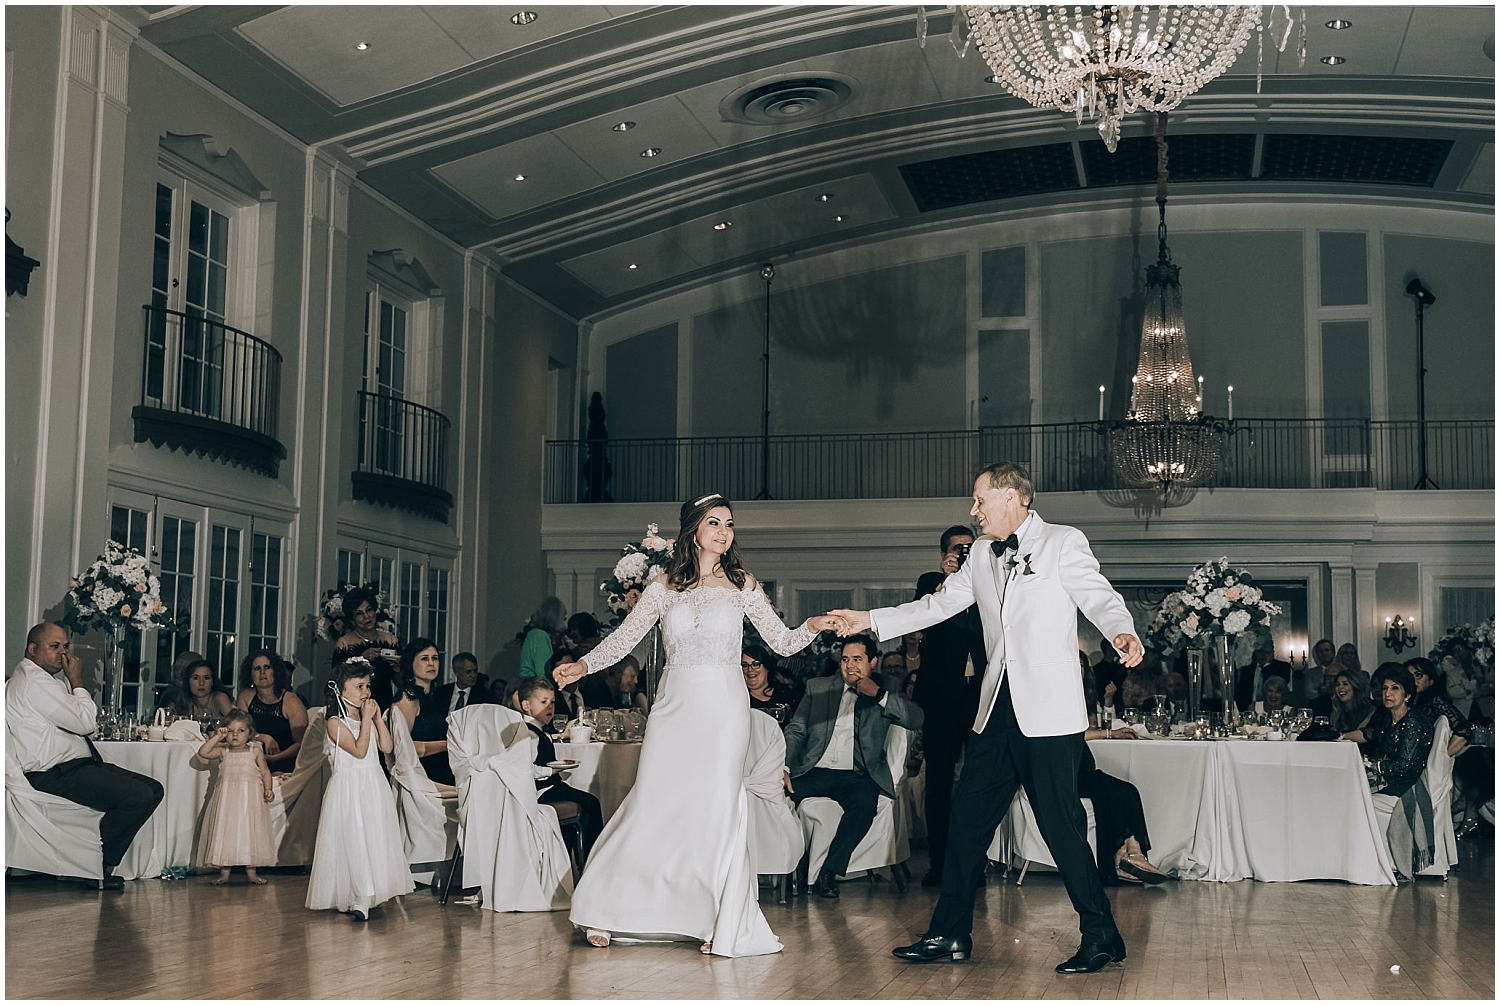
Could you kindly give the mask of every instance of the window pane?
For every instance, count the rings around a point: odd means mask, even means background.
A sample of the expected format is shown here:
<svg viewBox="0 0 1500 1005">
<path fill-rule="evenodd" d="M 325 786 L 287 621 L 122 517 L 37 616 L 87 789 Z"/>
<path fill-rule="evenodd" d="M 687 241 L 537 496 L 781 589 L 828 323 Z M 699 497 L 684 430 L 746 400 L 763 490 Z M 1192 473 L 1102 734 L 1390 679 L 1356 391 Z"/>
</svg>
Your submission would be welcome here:
<svg viewBox="0 0 1500 1005">
<path fill-rule="evenodd" d="M 218 264 L 210 264 L 208 271 L 208 288 L 206 306 L 207 310 L 217 318 L 222 319 L 225 314 L 227 271 L 223 266 Z"/>
<path fill-rule="evenodd" d="M 211 214 L 212 228 L 210 257 L 217 263 L 226 264 L 227 260 L 228 237 L 229 221 L 224 215 L 214 212 Z"/>
<path fill-rule="evenodd" d="M 180 653 L 188 650 L 193 616 L 192 612 L 195 551 L 196 523 L 168 516 L 162 518 L 160 538 L 161 581 L 161 598 L 167 613 L 184 629 L 180 634 L 164 631 L 157 632 L 156 679 L 165 682 L 170 678 L 171 664 Z"/>
<path fill-rule="evenodd" d="M 156 207 L 154 232 L 157 236 L 170 239 L 171 219 L 173 200 L 173 191 L 168 186 L 158 183 L 156 187 Z"/>
<path fill-rule="evenodd" d="M 170 243 L 166 238 L 158 237 L 154 240 L 153 259 L 153 271 L 152 286 L 155 291 L 164 292 L 168 290 L 170 279 Z"/>
<path fill-rule="evenodd" d="M 435 567 L 429 567 L 427 600 L 428 616 L 427 634 L 437 646 L 440 653 L 447 654 L 448 591 L 449 570 Z"/>
<path fill-rule="evenodd" d="M 187 272 L 187 289 L 186 298 L 187 302 L 196 307 L 203 307 L 206 303 L 205 299 L 207 284 L 207 278 L 206 274 L 207 266 L 206 260 L 196 255 L 189 254 Z"/>
<path fill-rule="evenodd" d="M 236 645 L 241 530 L 235 528 L 216 525 L 212 528 L 209 576 L 209 600 L 205 626 L 205 658 L 214 664 L 220 683 L 233 686 L 235 673 Z"/>
<path fill-rule="evenodd" d="M 401 562 L 401 577 L 396 614 L 398 626 L 398 635 L 404 645 L 418 636 L 420 631 L 420 611 L 422 566 L 415 563 Z"/>
<path fill-rule="evenodd" d="M 189 250 L 200 255 L 206 254 L 208 246 L 208 222 L 209 210 L 201 204 L 195 201 L 190 203 L 190 214 L 188 230 Z"/>
<path fill-rule="evenodd" d="M 251 562 L 250 623 L 248 627 L 250 650 L 265 648 L 278 649 L 280 566 L 280 556 L 282 541 L 281 537 L 257 533 L 254 537 Z"/>
<path fill-rule="evenodd" d="M 363 557 L 362 553 L 345 549 L 339 549 L 337 562 L 338 570 L 338 585 L 351 584 L 362 585 L 362 577 Z"/>
</svg>

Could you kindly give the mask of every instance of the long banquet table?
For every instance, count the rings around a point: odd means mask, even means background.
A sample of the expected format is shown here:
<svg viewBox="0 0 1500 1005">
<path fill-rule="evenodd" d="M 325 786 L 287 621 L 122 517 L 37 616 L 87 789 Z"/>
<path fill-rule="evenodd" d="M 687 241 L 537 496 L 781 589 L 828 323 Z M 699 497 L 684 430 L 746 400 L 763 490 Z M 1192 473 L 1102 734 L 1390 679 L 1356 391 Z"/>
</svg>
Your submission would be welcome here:
<svg viewBox="0 0 1500 1005">
<path fill-rule="evenodd" d="M 191 865 L 198 821 L 205 804 L 211 777 L 210 765 L 195 756 L 202 742 L 168 741 L 152 742 L 96 741 L 95 745 L 105 761 L 156 779 L 162 783 L 166 794 L 152 816 L 137 834 L 115 874 L 127 879 L 158 877 L 164 867 L 186 867 Z"/>
<path fill-rule="evenodd" d="M 1264 881 L 1335 879 L 1365 885 L 1394 885 L 1395 878 L 1385 836 L 1377 822 L 1357 745 L 1347 742 L 1304 743 L 1280 741 L 1094 740 L 1089 745 L 1100 770 L 1133 783 L 1140 792 L 1152 844 L 1150 855 L 1159 868 L 1185 879 L 1233 882 L 1248 878 Z M 1040 836 L 1021 832 L 1035 823 L 1029 814 L 1010 812 L 992 846 L 992 858 L 1008 849 L 1027 848 L 1027 857 L 1044 865 L 1053 864 L 1037 854 Z"/>
<path fill-rule="evenodd" d="M 637 773 L 642 745 L 640 741 L 618 742 L 591 741 L 587 743 L 559 742 L 555 744 L 556 755 L 559 759 L 580 761 L 579 766 L 563 773 L 563 781 L 580 790 L 589 792 L 599 798 L 604 821 L 608 822 L 632 787 Z"/>
</svg>

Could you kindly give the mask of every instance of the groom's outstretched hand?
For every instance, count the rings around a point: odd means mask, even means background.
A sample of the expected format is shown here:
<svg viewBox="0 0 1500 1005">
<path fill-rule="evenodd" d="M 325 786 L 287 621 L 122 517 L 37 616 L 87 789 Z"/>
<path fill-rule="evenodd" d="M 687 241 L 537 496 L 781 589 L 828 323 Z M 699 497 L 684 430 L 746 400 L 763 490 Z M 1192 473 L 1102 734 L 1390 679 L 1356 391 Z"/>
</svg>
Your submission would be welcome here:
<svg viewBox="0 0 1500 1005">
<path fill-rule="evenodd" d="M 828 612 L 828 616 L 837 619 L 841 625 L 837 630 L 839 635 L 846 636 L 867 632 L 871 626 L 869 611 L 860 611 L 841 609 Z"/>
<path fill-rule="evenodd" d="M 1114 637 L 1113 646 L 1120 655 L 1122 664 L 1127 667 L 1134 667 L 1142 661 L 1144 653 L 1142 643 L 1136 636 L 1127 633 L 1123 633 Z"/>
</svg>

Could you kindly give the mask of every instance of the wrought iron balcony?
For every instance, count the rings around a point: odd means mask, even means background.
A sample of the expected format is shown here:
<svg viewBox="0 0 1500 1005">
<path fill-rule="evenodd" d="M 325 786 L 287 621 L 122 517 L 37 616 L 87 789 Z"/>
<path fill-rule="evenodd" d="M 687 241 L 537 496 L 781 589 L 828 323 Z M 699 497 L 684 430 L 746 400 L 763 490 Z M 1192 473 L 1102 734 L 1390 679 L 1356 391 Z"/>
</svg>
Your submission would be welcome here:
<svg viewBox="0 0 1500 1005">
<path fill-rule="evenodd" d="M 132 411 L 135 440 L 221 460 L 275 478 L 287 451 L 277 438 L 280 373 L 283 356 L 266 341 L 217 321 L 192 314 L 146 305 L 143 378 L 140 403 Z"/>
<path fill-rule="evenodd" d="M 454 498 L 446 489 L 449 420 L 439 411 L 390 395 L 359 390 L 360 428 L 357 466 L 352 476 L 354 498 L 405 510 L 446 524 Z"/>
<path fill-rule="evenodd" d="M 1038 492 L 1118 492 L 1126 489 L 1109 463 L 1106 423 L 1062 423 L 949 432 L 770 436 L 766 487 L 774 500 L 957 497 L 969 495 L 977 468 L 1000 459 L 1027 463 Z M 1247 419 L 1234 422 L 1218 473 L 1205 488 L 1302 489 L 1372 488 L 1413 490 L 1422 476 L 1423 424 L 1417 422 L 1319 419 Z M 605 499 L 621 502 L 666 502 L 713 490 L 739 500 L 755 498 L 762 488 L 762 438 L 744 436 L 590 441 L 551 441 L 546 444 L 545 502 L 558 503 Z M 1425 423 L 1426 472 L 1441 489 L 1494 489 L 1494 420 L 1430 420 Z"/>
</svg>

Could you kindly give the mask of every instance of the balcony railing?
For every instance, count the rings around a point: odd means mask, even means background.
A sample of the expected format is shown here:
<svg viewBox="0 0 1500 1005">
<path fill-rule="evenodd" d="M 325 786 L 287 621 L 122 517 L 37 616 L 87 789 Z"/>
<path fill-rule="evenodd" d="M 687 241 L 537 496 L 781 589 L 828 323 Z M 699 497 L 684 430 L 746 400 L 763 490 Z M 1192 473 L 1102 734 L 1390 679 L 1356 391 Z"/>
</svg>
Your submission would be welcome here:
<svg viewBox="0 0 1500 1005">
<path fill-rule="evenodd" d="M 140 403 L 133 411 L 135 439 L 213 457 L 275 477 L 286 448 L 276 439 L 282 354 L 266 341 L 210 318 L 146 305 L 143 377 Z"/>
<path fill-rule="evenodd" d="M 357 465 L 352 477 L 354 497 L 405 510 L 446 523 L 454 499 L 446 489 L 449 419 L 438 411 L 393 395 L 358 391 L 360 421 Z"/>
<path fill-rule="evenodd" d="M 975 431 L 917 433 L 771 436 L 767 488 L 774 499 L 913 498 L 967 496 L 978 467 L 1001 459 L 1027 463 L 1038 492 L 1105 491 L 1124 488 L 1112 469 L 1101 423 L 985 427 Z M 1236 422 L 1218 474 L 1208 487 L 1281 489 L 1338 488 L 1413 489 L 1422 476 L 1422 425 L 1414 421 L 1250 419 Z M 754 498 L 762 489 L 762 438 L 748 436 L 614 440 L 593 447 L 586 441 L 551 441 L 546 444 L 545 502 L 558 503 L 608 498 L 621 502 L 673 502 L 710 489 L 739 500 Z M 1426 475 L 1441 489 L 1494 489 L 1494 420 L 1443 420 L 1426 422 Z M 598 484 L 607 461 L 609 475 L 602 487 Z"/>
</svg>

